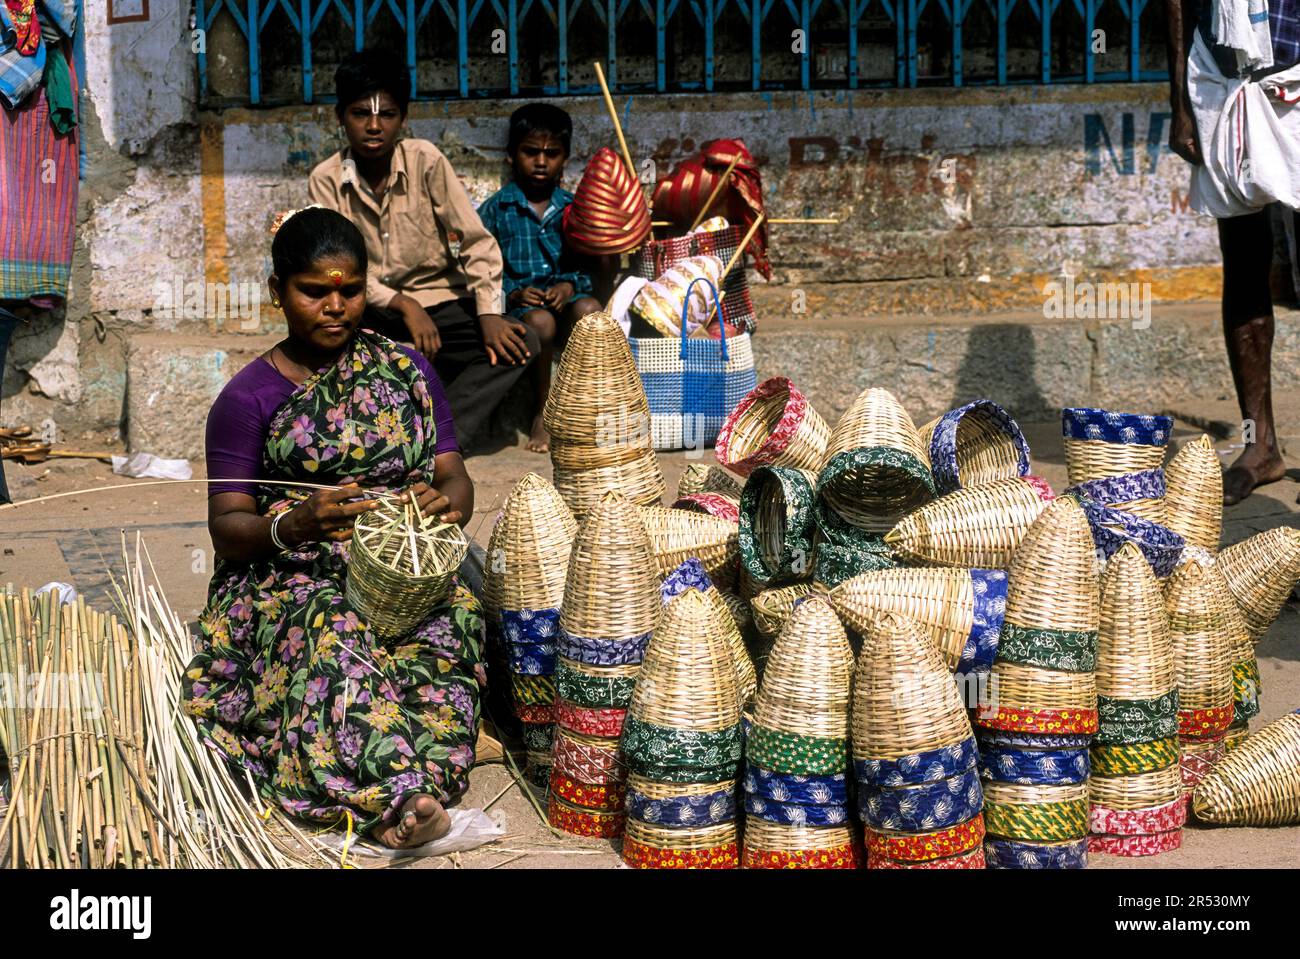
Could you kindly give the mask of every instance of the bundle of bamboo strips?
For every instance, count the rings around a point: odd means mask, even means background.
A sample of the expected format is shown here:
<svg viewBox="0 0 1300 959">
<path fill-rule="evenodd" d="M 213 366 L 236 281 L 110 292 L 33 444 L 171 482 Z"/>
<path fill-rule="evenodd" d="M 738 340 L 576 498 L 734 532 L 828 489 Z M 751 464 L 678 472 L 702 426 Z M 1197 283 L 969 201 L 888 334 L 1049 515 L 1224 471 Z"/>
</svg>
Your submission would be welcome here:
<svg viewBox="0 0 1300 959">
<path fill-rule="evenodd" d="M 129 559 L 123 539 L 126 582 L 114 582 L 120 616 L 98 612 L 81 598 L 61 606 L 57 594 L 0 593 L 0 675 L 6 683 L 0 709 L 0 740 L 10 771 L 7 801 L 0 825 L 0 866 L 37 868 L 284 868 L 332 862 L 279 811 L 262 809 L 254 791 L 251 803 L 223 759 L 201 743 L 196 725 L 180 709 L 183 674 L 192 654 L 190 637 L 156 585 L 157 577 L 138 539 L 134 562 Z"/>
</svg>

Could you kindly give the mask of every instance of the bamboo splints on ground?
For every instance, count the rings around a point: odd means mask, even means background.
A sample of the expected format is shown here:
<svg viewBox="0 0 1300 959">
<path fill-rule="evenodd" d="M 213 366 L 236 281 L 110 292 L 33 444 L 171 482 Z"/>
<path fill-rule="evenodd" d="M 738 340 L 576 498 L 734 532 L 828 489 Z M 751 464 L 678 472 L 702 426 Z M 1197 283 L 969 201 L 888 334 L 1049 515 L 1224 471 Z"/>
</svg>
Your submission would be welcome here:
<svg viewBox="0 0 1300 959">
<path fill-rule="evenodd" d="M 0 866 L 36 868 L 157 868 L 288 867 L 331 864 L 287 818 L 246 797 L 222 759 L 199 741 L 197 728 L 180 709 L 181 682 L 191 654 L 191 639 L 155 585 L 147 553 L 138 544 L 134 563 L 127 559 L 127 582 L 115 584 L 120 616 L 97 611 L 82 599 L 60 606 L 58 593 L 0 593 L 0 743 L 10 768 L 4 807 L 0 807 Z"/>
</svg>

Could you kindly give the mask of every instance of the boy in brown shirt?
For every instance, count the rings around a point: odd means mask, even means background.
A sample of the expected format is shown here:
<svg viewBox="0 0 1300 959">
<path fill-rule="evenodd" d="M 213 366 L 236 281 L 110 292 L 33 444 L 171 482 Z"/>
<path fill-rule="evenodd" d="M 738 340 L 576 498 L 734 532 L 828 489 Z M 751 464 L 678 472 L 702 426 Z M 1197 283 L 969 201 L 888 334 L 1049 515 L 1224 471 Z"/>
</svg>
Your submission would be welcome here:
<svg viewBox="0 0 1300 959">
<path fill-rule="evenodd" d="M 449 161 L 431 142 L 412 138 L 398 139 L 406 118 L 411 89 L 402 57 L 369 50 L 352 55 L 336 70 L 337 115 L 349 145 L 318 165 L 309 176 L 311 201 L 345 214 L 362 232 L 368 252 L 367 298 L 374 327 L 395 339 L 408 340 L 433 362 L 452 409 L 458 442 L 462 449 L 483 431 L 492 412 L 540 350 L 536 333 L 504 312 L 501 254 L 494 238 L 483 226 Z"/>
</svg>

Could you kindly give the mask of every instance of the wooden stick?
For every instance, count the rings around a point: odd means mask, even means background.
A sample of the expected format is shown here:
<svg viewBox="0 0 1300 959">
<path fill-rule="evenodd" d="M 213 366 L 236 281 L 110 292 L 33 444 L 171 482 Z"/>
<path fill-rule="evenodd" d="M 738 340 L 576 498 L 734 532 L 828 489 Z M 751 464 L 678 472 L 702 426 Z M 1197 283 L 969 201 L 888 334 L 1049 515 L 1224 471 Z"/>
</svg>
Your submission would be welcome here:
<svg viewBox="0 0 1300 959">
<path fill-rule="evenodd" d="M 740 157 L 736 155 L 716 183 L 704 204 L 689 227 L 688 232 L 695 229 L 704 218 L 723 188 L 728 184 L 729 178 L 739 161 Z"/>
<path fill-rule="evenodd" d="M 755 220 L 740 242 L 735 252 L 721 273 L 718 283 L 718 294 L 713 312 L 707 320 L 701 324 L 700 330 L 705 329 L 715 316 L 721 324 L 721 303 L 727 292 L 722 288 L 729 273 L 743 257 L 745 251 L 750 241 L 765 221 L 764 215 L 760 214 Z"/>
<path fill-rule="evenodd" d="M 839 225 L 841 221 L 833 218 L 773 218 L 766 221 L 769 226 L 776 225 Z M 660 220 L 662 221 L 652 221 L 652 227 L 668 227 L 674 225 L 673 221 Z"/>
<path fill-rule="evenodd" d="M 620 148 L 630 175 L 639 183 L 639 178 L 636 171 L 609 89 L 607 85 L 603 69 L 598 60 L 594 65 L 595 70 L 606 106 L 614 126 Z"/>
</svg>

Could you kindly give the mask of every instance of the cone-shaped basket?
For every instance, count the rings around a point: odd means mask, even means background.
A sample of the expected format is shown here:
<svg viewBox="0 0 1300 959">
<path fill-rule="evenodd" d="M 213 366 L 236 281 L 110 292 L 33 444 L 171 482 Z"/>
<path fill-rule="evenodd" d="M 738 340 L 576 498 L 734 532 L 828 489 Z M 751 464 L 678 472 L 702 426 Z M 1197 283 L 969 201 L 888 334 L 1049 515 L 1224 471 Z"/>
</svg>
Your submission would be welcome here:
<svg viewBox="0 0 1300 959">
<path fill-rule="evenodd" d="M 797 583 L 791 585 L 764 590 L 749 601 L 755 627 L 761 636 L 774 640 L 792 613 L 796 601 L 818 590 L 814 583 Z"/>
<path fill-rule="evenodd" d="M 692 587 L 699 591 L 711 608 L 717 634 L 723 637 L 731 654 L 737 677 L 737 687 L 742 707 L 751 701 L 757 690 L 757 675 L 742 635 L 742 627 L 736 620 L 732 604 L 744 609 L 745 604 L 737 598 L 730 598 L 714 586 L 699 560 L 690 558 L 669 574 L 660 588 L 664 603 Z"/>
<path fill-rule="evenodd" d="M 862 617 L 854 626 L 865 638 L 854 672 L 852 720 L 852 749 L 855 760 L 890 760 L 964 743 L 973 733 L 962 697 L 936 647 L 915 623 L 891 611 Z"/>
<path fill-rule="evenodd" d="M 647 649 L 629 710 L 629 718 L 670 730 L 714 732 L 731 729 L 739 724 L 741 703 L 738 692 L 736 671 L 729 648 L 718 630 L 715 609 L 699 591 L 692 588 L 669 600 L 664 609 L 663 618 Z"/>
<path fill-rule="evenodd" d="M 595 447 L 613 447 L 625 445 L 649 435 L 649 405 L 628 341 L 617 321 L 609 313 L 595 312 L 583 317 L 576 323 L 560 360 L 543 412 L 543 423 L 552 436 L 574 444 Z"/>
<path fill-rule="evenodd" d="M 648 535 L 659 576 L 666 576 L 688 559 L 699 559 L 712 582 L 722 586 L 731 586 L 736 580 L 739 551 L 737 525 L 713 516 L 658 506 L 640 508 L 640 517 Z"/>
<path fill-rule="evenodd" d="M 676 491 L 678 498 L 700 493 L 718 493 L 739 498 L 742 486 L 732 475 L 717 466 L 694 463 L 686 466 L 679 480 Z"/>
<path fill-rule="evenodd" d="M 1232 652 L 1237 636 L 1245 627 L 1221 573 L 1213 566 L 1194 558 L 1174 571 L 1165 587 L 1165 602 L 1174 652 L 1180 713 L 1184 721 L 1183 734 L 1208 738 L 1221 736 L 1231 722 L 1233 697 Z"/>
<path fill-rule="evenodd" d="M 868 572 L 845 581 L 834 588 L 830 595 L 835 608 L 848 627 L 865 636 L 869 624 L 884 612 L 889 611 L 905 617 L 923 629 L 950 670 L 956 669 L 975 622 L 975 597 L 970 570 L 939 568 L 902 568 Z"/>
<path fill-rule="evenodd" d="M 1258 826 L 1292 825 L 1300 822 L 1300 711 L 1296 711 L 1270 723 L 1252 734 L 1217 764 L 1194 790 L 1191 802 L 1195 817 L 1205 822 L 1227 825 Z"/>
<path fill-rule="evenodd" d="M 1258 641 L 1272 624 L 1300 578 L 1300 530 L 1286 527 L 1277 527 L 1225 548 L 1218 557 L 1217 566 L 1224 577 L 1254 639 Z"/>
<path fill-rule="evenodd" d="M 1069 485 L 1073 486 L 1088 481 L 1159 468 L 1163 462 L 1172 427 L 1172 420 L 1165 416 L 1126 413 L 1090 408 L 1066 408 L 1062 410 L 1063 432 Z"/>
<path fill-rule="evenodd" d="M 1006 621 L 1024 627 L 1095 633 L 1098 627 L 1099 599 L 1095 547 L 1087 518 L 1075 499 L 1067 497 L 1051 502 L 1029 530 L 1017 552 L 1009 574 Z"/>
<path fill-rule="evenodd" d="M 1177 688 L 1173 648 L 1160 584 L 1138 548 L 1127 543 L 1111 560 L 1102 576 L 1100 623 L 1095 674 L 1098 695 L 1109 699 L 1127 702 L 1153 700 L 1167 695 Z"/>
<path fill-rule="evenodd" d="M 920 429 L 922 442 L 929 455 L 937 491 L 947 493 L 1012 477 L 1026 475 L 1029 471 L 1029 448 L 1019 427 L 1005 410 L 988 400 L 978 400 L 948 412 Z"/>
<path fill-rule="evenodd" d="M 997 569 L 1008 569 L 1017 550 L 1031 526 L 1053 497 L 1050 487 L 1037 478 L 1017 476 L 957 490 L 941 497 L 908 514 L 885 537 L 885 542 L 901 560 L 913 563 Z"/>
<path fill-rule="evenodd" d="M 823 738 L 847 738 L 848 732 L 853 668 L 853 656 L 845 631 L 828 599 L 821 596 L 812 596 L 799 601 L 769 654 L 762 684 L 755 701 L 754 724 L 773 730 Z"/>
<path fill-rule="evenodd" d="M 636 177 L 619 155 L 609 148 L 601 147 L 590 159 L 576 188 L 573 201 L 564 211 L 562 222 L 563 233 L 569 247 L 581 254 L 595 256 L 628 253 L 642 246 L 651 233 L 651 219 L 644 191 Z"/>
<path fill-rule="evenodd" d="M 1183 537 L 1187 543 L 1213 552 L 1218 549 L 1222 530 L 1222 505 L 1223 483 L 1219 458 L 1208 435 L 1202 434 L 1199 438 L 1185 445 L 1171 460 L 1164 470 L 1166 484 L 1165 507 L 1165 525 Z"/>
<path fill-rule="evenodd" d="M 596 505 L 604 494 L 611 491 L 619 492 L 637 506 L 659 505 L 665 488 L 664 479 L 657 456 L 651 451 L 621 466 L 594 469 L 574 470 L 555 467 L 553 471 L 554 485 L 579 522 Z"/>
<path fill-rule="evenodd" d="M 933 498 L 934 488 L 928 453 L 910 416 L 890 391 L 880 388 L 864 389 L 838 423 L 828 445 L 825 461 L 820 468 L 817 491 L 827 507 L 849 524 L 870 532 L 885 533 L 900 517 Z"/>
<path fill-rule="evenodd" d="M 531 471 L 518 482 L 507 498 L 490 538 L 484 566 L 483 583 L 484 605 L 493 609 L 528 610 L 559 609 L 563 600 L 569 558 L 578 525 L 554 486 Z"/>
<path fill-rule="evenodd" d="M 719 463 L 746 477 L 758 466 L 782 466 L 815 471 L 822 465 L 831 434 L 830 428 L 805 397 L 787 377 L 774 377 L 761 383 L 737 404 L 724 422 L 717 439 L 715 452 Z"/>
<path fill-rule="evenodd" d="M 649 539 L 636 507 L 618 493 L 607 493 L 579 528 L 571 554 L 563 601 L 561 624 L 566 633 L 589 639 L 626 640 L 652 632 L 658 621 L 661 603 L 659 597 L 655 563 Z"/>
<path fill-rule="evenodd" d="M 789 580 L 809 579 L 813 576 L 816 527 L 813 512 L 816 477 L 811 471 L 779 467 L 759 467 L 749 477 L 740 500 L 740 556 L 745 569 L 755 582 L 766 584 Z"/>
</svg>

